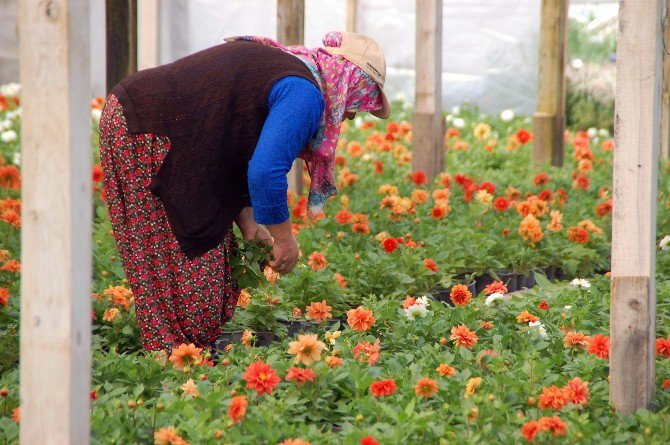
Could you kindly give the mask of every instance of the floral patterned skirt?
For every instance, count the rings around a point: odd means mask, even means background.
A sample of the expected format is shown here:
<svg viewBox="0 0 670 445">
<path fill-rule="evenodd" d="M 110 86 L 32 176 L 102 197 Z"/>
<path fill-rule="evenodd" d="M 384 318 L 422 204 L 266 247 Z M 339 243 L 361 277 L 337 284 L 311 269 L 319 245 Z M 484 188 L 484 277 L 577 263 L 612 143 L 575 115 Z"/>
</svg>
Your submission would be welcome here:
<svg viewBox="0 0 670 445">
<path fill-rule="evenodd" d="M 127 278 L 135 299 L 137 320 L 144 348 L 148 350 L 165 350 L 169 353 L 172 348 L 182 343 L 193 343 L 199 347 L 211 348 L 221 331 L 221 326 L 233 316 L 239 294 L 239 287 L 231 275 L 229 258 L 235 254 L 236 242 L 232 229 L 219 246 L 190 261 L 179 247 L 167 220 L 162 202 L 147 188 L 169 150 L 170 142 L 167 137 L 153 134 L 130 134 L 128 130 L 122 107 L 114 95 L 110 94 L 100 120 L 100 154 L 108 206 L 115 239 Z"/>
</svg>

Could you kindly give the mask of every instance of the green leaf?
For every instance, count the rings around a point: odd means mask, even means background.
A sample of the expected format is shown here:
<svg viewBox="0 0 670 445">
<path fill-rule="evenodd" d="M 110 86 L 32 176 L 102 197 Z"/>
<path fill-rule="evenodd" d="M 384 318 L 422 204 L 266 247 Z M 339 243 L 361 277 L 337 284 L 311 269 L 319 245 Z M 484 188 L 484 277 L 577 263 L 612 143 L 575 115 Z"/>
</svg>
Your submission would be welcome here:
<svg viewBox="0 0 670 445">
<path fill-rule="evenodd" d="M 135 388 L 133 392 L 134 397 L 137 398 L 144 392 L 144 384 L 140 383 Z"/>
</svg>

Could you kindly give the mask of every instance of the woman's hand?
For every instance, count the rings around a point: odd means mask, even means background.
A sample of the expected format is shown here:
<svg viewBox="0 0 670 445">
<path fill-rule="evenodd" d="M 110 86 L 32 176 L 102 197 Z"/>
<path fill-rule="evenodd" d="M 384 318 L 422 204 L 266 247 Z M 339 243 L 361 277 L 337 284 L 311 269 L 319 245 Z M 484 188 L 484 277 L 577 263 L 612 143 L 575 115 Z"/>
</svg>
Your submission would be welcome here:
<svg viewBox="0 0 670 445">
<path fill-rule="evenodd" d="M 297 241 L 293 235 L 290 218 L 283 223 L 274 225 L 268 225 L 267 227 L 274 240 L 272 252 L 273 259 L 268 264 L 277 272 L 283 274 L 289 273 L 294 268 L 297 263 L 299 254 L 299 247 Z"/>
<path fill-rule="evenodd" d="M 262 226 L 256 223 L 253 218 L 253 209 L 250 207 L 245 207 L 238 215 L 235 219 L 235 221 L 242 234 L 244 241 L 250 241 L 255 239 L 259 239 L 269 246 L 273 245 L 274 241 L 269 232 Z"/>
<path fill-rule="evenodd" d="M 257 239 L 263 242 L 269 246 L 273 246 L 274 240 L 266 228 L 261 225 L 255 224 L 246 226 L 244 230 L 241 229 L 242 234 L 244 241 L 251 241 Z"/>
</svg>

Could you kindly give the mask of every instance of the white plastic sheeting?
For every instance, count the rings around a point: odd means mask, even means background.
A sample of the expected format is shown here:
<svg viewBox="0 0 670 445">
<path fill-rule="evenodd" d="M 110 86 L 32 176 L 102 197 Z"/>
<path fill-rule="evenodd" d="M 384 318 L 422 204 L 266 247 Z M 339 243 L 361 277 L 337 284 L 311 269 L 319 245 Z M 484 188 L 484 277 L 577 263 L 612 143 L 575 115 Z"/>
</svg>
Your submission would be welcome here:
<svg viewBox="0 0 670 445">
<path fill-rule="evenodd" d="M 530 113 L 534 110 L 536 93 L 540 4 L 537 0 L 444 0 L 443 12 L 443 104 L 445 109 L 468 100 L 480 105 L 483 111 L 495 112 L 505 108 L 511 108 L 518 112 Z M 180 5 L 171 4 L 172 12 L 163 16 L 172 22 L 163 23 L 163 40 L 161 61 L 166 62 L 217 43 L 229 35 L 252 34 L 276 37 L 276 2 L 264 0 L 190 0 Z M 414 68 L 415 2 L 404 0 L 359 0 L 357 30 L 376 39 L 384 49 L 388 64 L 387 88 L 390 98 L 401 96 L 412 102 L 414 91 Z M 344 0 L 306 0 L 305 13 L 305 44 L 310 47 L 320 46 L 322 37 L 327 31 L 344 28 L 346 5 Z M 175 43 L 174 35 L 180 36 Z"/>
<path fill-rule="evenodd" d="M 18 47 L 17 26 L 18 0 L 0 0 L 0 83 L 5 83 L 18 80 L 19 73 L 18 58 Z"/>
<path fill-rule="evenodd" d="M 533 113 L 536 101 L 540 0 L 444 0 L 443 9 L 442 77 L 443 105 L 445 109 L 469 101 L 480 106 L 482 111 L 494 113 L 509 107 L 519 113 Z M 242 34 L 276 36 L 276 0 L 162 0 L 161 5 L 160 61 L 165 63 L 221 42 L 224 37 Z M 401 96 L 411 102 L 414 94 L 414 64 L 415 2 L 406 0 L 358 0 L 358 32 L 373 36 L 384 48 L 388 64 L 387 88 L 390 98 Z M 308 47 L 319 46 L 321 38 L 327 31 L 345 28 L 346 0 L 306 0 L 305 41 Z M 18 0 L 0 0 L 0 83 L 18 80 L 18 53 L 15 23 Z M 92 94 L 104 95 L 105 64 L 104 25 L 104 1 L 90 1 L 91 15 L 91 44 Z"/>
</svg>

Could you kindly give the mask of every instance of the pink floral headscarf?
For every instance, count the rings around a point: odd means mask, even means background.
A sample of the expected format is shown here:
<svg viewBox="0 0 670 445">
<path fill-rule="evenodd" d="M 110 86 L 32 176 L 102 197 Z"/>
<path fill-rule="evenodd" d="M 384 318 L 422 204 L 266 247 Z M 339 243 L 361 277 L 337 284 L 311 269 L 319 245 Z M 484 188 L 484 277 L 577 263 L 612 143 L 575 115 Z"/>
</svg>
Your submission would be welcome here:
<svg viewBox="0 0 670 445">
<path fill-rule="evenodd" d="M 317 81 L 325 100 L 325 109 L 317 133 L 300 155 L 305 162 L 311 179 L 308 203 L 308 216 L 313 219 L 322 211 L 326 201 L 331 196 L 337 194 L 335 174 L 335 152 L 340 131 L 340 127 L 345 111 L 374 111 L 383 107 L 379 87 L 361 68 L 338 55 L 332 55 L 324 48 L 309 49 L 299 45 L 286 47 L 271 38 L 251 36 L 238 36 L 226 39 L 226 41 L 241 40 L 252 41 L 279 48 L 300 58 L 308 67 Z M 329 47 L 337 47 L 341 45 L 342 35 L 338 32 L 329 32 L 322 38 L 323 45 Z"/>
</svg>

